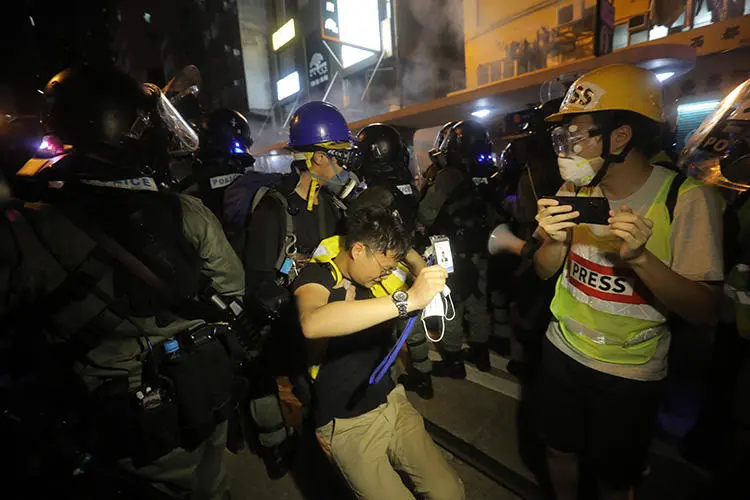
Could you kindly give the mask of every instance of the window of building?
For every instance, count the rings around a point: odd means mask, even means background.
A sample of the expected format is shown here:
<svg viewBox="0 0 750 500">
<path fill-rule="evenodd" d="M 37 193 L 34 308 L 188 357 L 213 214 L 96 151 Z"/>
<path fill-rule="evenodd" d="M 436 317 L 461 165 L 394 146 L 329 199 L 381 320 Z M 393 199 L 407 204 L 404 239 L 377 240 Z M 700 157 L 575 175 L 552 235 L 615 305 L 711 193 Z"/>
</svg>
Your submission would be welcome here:
<svg viewBox="0 0 750 500">
<path fill-rule="evenodd" d="M 484 85 L 490 83 L 490 64 L 480 64 L 477 69 L 477 82 L 479 86 Z"/>
<path fill-rule="evenodd" d="M 630 45 L 634 45 L 648 41 L 649 37 L 649 30 L 644 30 L 640 31 L 634 32 L 630 34 Z"/>
<path fill-rule="evenodd" d="M 502 79 L 502 60 L 497 60 L 490 63 L 490 80 L 493 82 L 498 81 Z"/>
<path fill-rule="evenodd" d="M 693 28 L 696 28 L 708 25 L 712 23 L 711 11 L 709 7 L 709 2 L 701 2 L 701 6 L 699 11 L 696 14 L 694 18 Z"/>
<path fill-rule="evenodd" d="M 573 21 L 574 11 L 572 4 L 567 6 L 559 8 L 557 12 L 557 17 L 558 25 L 561 25 L 569 23 Z"/>
<path fill-rule="evenodd" d="M 649 31 L 648 40 L 654 40 L 665 37 L 669 34 L 669 28 L 665 26 L 655 26 Z"/>
<path fill-rule="evenodd" d="M 613 36 L 613 50 L 621 49 L 628 46 L 628 37 L 629 36 L 628 25 L 627 23 L 623 23 L 615 26 Z"/>
</svg>

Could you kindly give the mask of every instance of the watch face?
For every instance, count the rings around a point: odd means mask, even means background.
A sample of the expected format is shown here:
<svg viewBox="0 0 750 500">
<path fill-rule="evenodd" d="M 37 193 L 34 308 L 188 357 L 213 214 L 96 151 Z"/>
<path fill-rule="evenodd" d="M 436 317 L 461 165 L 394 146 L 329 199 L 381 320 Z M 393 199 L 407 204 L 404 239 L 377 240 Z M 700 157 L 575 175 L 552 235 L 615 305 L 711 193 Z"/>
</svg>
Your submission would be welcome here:
<svg viewBox="0 0 750 500">
<path fill-rule="evenodd" d="M 393 294 L 393 298 L 397 301 L 399 302 L 407 300 L 408 296 L 406 292 L 402 291 L 398 291 Z"/>
</svg>

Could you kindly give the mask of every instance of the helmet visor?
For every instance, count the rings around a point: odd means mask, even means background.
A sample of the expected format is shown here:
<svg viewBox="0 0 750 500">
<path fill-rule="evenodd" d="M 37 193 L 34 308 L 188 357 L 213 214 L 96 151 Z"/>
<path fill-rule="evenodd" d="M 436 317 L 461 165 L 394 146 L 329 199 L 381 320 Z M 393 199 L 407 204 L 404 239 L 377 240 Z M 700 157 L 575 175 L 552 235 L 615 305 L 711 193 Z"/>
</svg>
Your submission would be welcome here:
<svg viewBox="0 0 750 500">
<path fill-rule="evenodd" d="M 156 111 L 161 121 L 168 131 L 170 136 L 169 141 L 168 152 L 172 155 L 184 155 L 192 153 L 198 150 L 199 144 L 199 139 L 196 133 L 168 99 L 166 97 L 159 88 L 152 84 L 145 84 L 146 91 L 156 96 Z"/>
<path fill-rule="evenodd" d="M 736 166 L 731 167 L 736 158 L 743 156 L 750 141 L 750 80 L 746 80 L 727 95 L 716 108 L 689 137 L 685 146 L 680 153 L 677 165 L 688 174 L 708 183 L 740 191 L 748 189 L 750 182 L 750 176 L 730 175 L 731 179 L 722 174 L 722 170 L 731 171 L 736 174 Z M 745 162 L 738 162 L 739 166 Z"/>
</svg>

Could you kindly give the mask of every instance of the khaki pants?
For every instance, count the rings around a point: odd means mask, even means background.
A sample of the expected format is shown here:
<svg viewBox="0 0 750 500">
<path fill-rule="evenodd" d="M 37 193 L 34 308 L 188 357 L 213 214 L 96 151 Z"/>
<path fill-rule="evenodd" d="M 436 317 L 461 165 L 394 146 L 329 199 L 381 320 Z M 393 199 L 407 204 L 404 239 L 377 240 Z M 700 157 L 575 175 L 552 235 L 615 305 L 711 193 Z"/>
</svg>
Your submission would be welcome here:
<svg viewBox="0 0 750 500">
<path fill-rule="evenodd" d="M 416 493 L 430 500 L 461 500 L 465 498 L 463 485 L 457 474 L 448 464 L 424 428 L 423 418 L 407 400 L 403 386 L 399 385 L 388 396 L 386 403 L 369 412 L 357 417 L 345 419 L 337 419 L 317 429 L 317 437 L 324 450 L 340 470 L 358 498 L 367 500 L 374 499 L 402 500 L 415 498 L 399 476 L 399 472 L 409 477 Z"/>
</svg>

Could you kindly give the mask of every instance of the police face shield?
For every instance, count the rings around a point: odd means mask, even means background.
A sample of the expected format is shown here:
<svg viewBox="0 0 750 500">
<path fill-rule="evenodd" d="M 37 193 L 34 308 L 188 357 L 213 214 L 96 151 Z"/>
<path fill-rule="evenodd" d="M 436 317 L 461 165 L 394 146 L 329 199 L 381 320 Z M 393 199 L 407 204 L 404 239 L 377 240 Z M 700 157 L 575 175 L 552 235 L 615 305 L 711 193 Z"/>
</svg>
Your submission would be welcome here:
<svg viewBox="0 0 750 500">
<path fill-rule="evenodd" d="M 161 123 L 166 129 L 169 135 L 168 152 L 170 155 L 177 156 L 187 155 L 193 153 L 198 150 L 199 144 L 199 140 L 198 135 L 161 91 L 158 87 L 149 83 L 145 83 L 145 90 L 155 98 L 156 102 L 154 111 Z M 136 122 L 131 130 L 132 135 L 139 138 L 143 132 L 150 124 L 152 118 L 142 115 Z"/>
<path fill-rule="evenodd" d="M 750 79 L 738 86 L 723 99 L 719 105 L 701 124 L 689 138 L 686 145 L 679 154 L 678 165 L 686 174 L 697 178 L 707 183 L 736 191 L 744 191 L 750 188 L 750 175 L 746 172 L 748 164 L 747 158 L 750 153 Z"/>
</svg>

